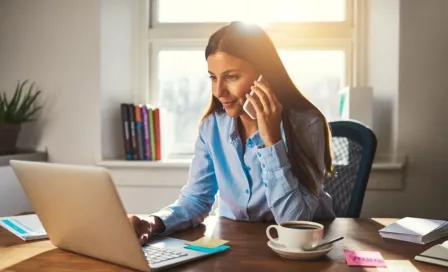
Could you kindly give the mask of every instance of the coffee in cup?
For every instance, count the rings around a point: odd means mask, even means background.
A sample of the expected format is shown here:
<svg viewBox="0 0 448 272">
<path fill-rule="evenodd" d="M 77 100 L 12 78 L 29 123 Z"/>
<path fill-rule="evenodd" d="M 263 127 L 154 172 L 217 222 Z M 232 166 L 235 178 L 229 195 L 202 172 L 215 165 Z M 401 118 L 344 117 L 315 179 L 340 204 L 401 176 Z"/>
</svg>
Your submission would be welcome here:
<svg viewBox="0 0 448 272">
<path fill-rule="evenodd" d="M 322 240 L 324 230 L 324 226 L 318 223 L 313 222 L 309 221 L 287 221 L 281 223 L 278 225 L 273 225 L 269 226 L 266 230 L 266 234 L 269 239 L 273 242 L 284 246 L 289 249 L 302 250 L 306 247 L 310 247 Z M 274 239 L 269 232 L 274 228 L 278 231 L 278 239 Z"/>
<path fill-rule="evenodd" d="M 321 227 L 307 224 L 292 222 L 286 222 L 280 225 L 286 228 L 295 229 L 317 229 Z"/>
</svg>

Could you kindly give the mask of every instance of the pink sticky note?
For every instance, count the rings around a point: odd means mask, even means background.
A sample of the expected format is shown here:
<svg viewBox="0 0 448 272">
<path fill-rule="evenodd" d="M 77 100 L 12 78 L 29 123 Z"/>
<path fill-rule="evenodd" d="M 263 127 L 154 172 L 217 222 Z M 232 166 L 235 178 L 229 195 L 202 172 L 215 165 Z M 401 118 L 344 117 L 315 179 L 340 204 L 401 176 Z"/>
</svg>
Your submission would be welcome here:
<svg viewBox="0 0 448 272">
<path fill-rule="evenodd" d="M 344 252 L 347 264 L 350 266 L 355 266 L 376 267 L 386 267 L 386 265 L 382 256 L 380 252 L 374 251 L 353 251 L 345 250 Z"/>
</svg>

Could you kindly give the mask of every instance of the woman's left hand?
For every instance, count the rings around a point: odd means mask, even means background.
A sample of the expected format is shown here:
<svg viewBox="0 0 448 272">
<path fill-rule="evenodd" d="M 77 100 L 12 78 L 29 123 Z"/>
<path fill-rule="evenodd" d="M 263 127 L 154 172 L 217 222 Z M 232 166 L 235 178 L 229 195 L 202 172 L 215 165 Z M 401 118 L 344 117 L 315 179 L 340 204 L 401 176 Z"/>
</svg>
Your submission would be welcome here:
<svg viewBox="0 0 448 272">
<path fill-rule="evenodd" d="M 253 95 L 246 94 L 246 98 L 252 103 L 256 111 L 257 122 L 260 136 L 264 142 L 266 147 L 273 145 L 280 141 L 282 139 L 280 126 L 283 106 L 278 100 L 277 98 L 270 88 L 268 84 L 264 81 L 259 82 L 255 81 L 253 86 L 251 88 L 257 96 Z"/>
</svg>

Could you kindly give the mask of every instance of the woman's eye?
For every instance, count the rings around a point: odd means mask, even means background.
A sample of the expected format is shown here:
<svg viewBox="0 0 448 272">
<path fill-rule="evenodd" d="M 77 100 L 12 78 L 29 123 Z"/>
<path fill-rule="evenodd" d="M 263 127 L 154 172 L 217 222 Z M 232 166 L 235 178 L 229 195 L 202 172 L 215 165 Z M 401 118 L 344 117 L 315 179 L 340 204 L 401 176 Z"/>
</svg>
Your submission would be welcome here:
<svg viewBox="0 0 448 272">
<path fill-rule="evenodd" d="M 226 78 L 226 80 L 236 80 L 240 77 L 237 75 L 227 75 Z"/>
<path fill-rule="evenodd" d="M 216 76 L 209 76 L 209 77 L 212 81 L 216 81 Z"/>
</svg>

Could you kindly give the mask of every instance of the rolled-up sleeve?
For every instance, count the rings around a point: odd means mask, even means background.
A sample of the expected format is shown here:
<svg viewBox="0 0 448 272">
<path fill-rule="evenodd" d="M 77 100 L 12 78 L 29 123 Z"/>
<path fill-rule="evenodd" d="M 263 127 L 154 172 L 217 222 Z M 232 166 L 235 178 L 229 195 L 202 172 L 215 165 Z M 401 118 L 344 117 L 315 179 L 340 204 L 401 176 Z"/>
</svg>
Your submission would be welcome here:
<svg viewBox="0 0 448 272">
<path fill-rule="evenodd" d="M 321 195 L 324 199 L 326 193 L 322 191 L 322 186 L 324 175 L 324 152 L 325 140 L 323 126 L 323 122 L 318 119 L 309 125 L 310 137 L 312 137 L 311 142 L 318 158 L 321 175 L 314 175 L 315 179 L 314 181 L 319 189 L 318 196 L 314 195 L 304 186 L 300 182 L 294 174 L 286 151 L 284 139 L 271 146 L 258 149 L 257 156 L 262 166 L 262 178 L 267 188 L 266 193 L 267 201 L 277 223 L 293 220 L 312 220 L 317 210 L 321 210 L 320 203 L 326 205 L 331 205 L 331 198 L 329 204 L 327 200 L 320 201 Z"/>
</svg>

